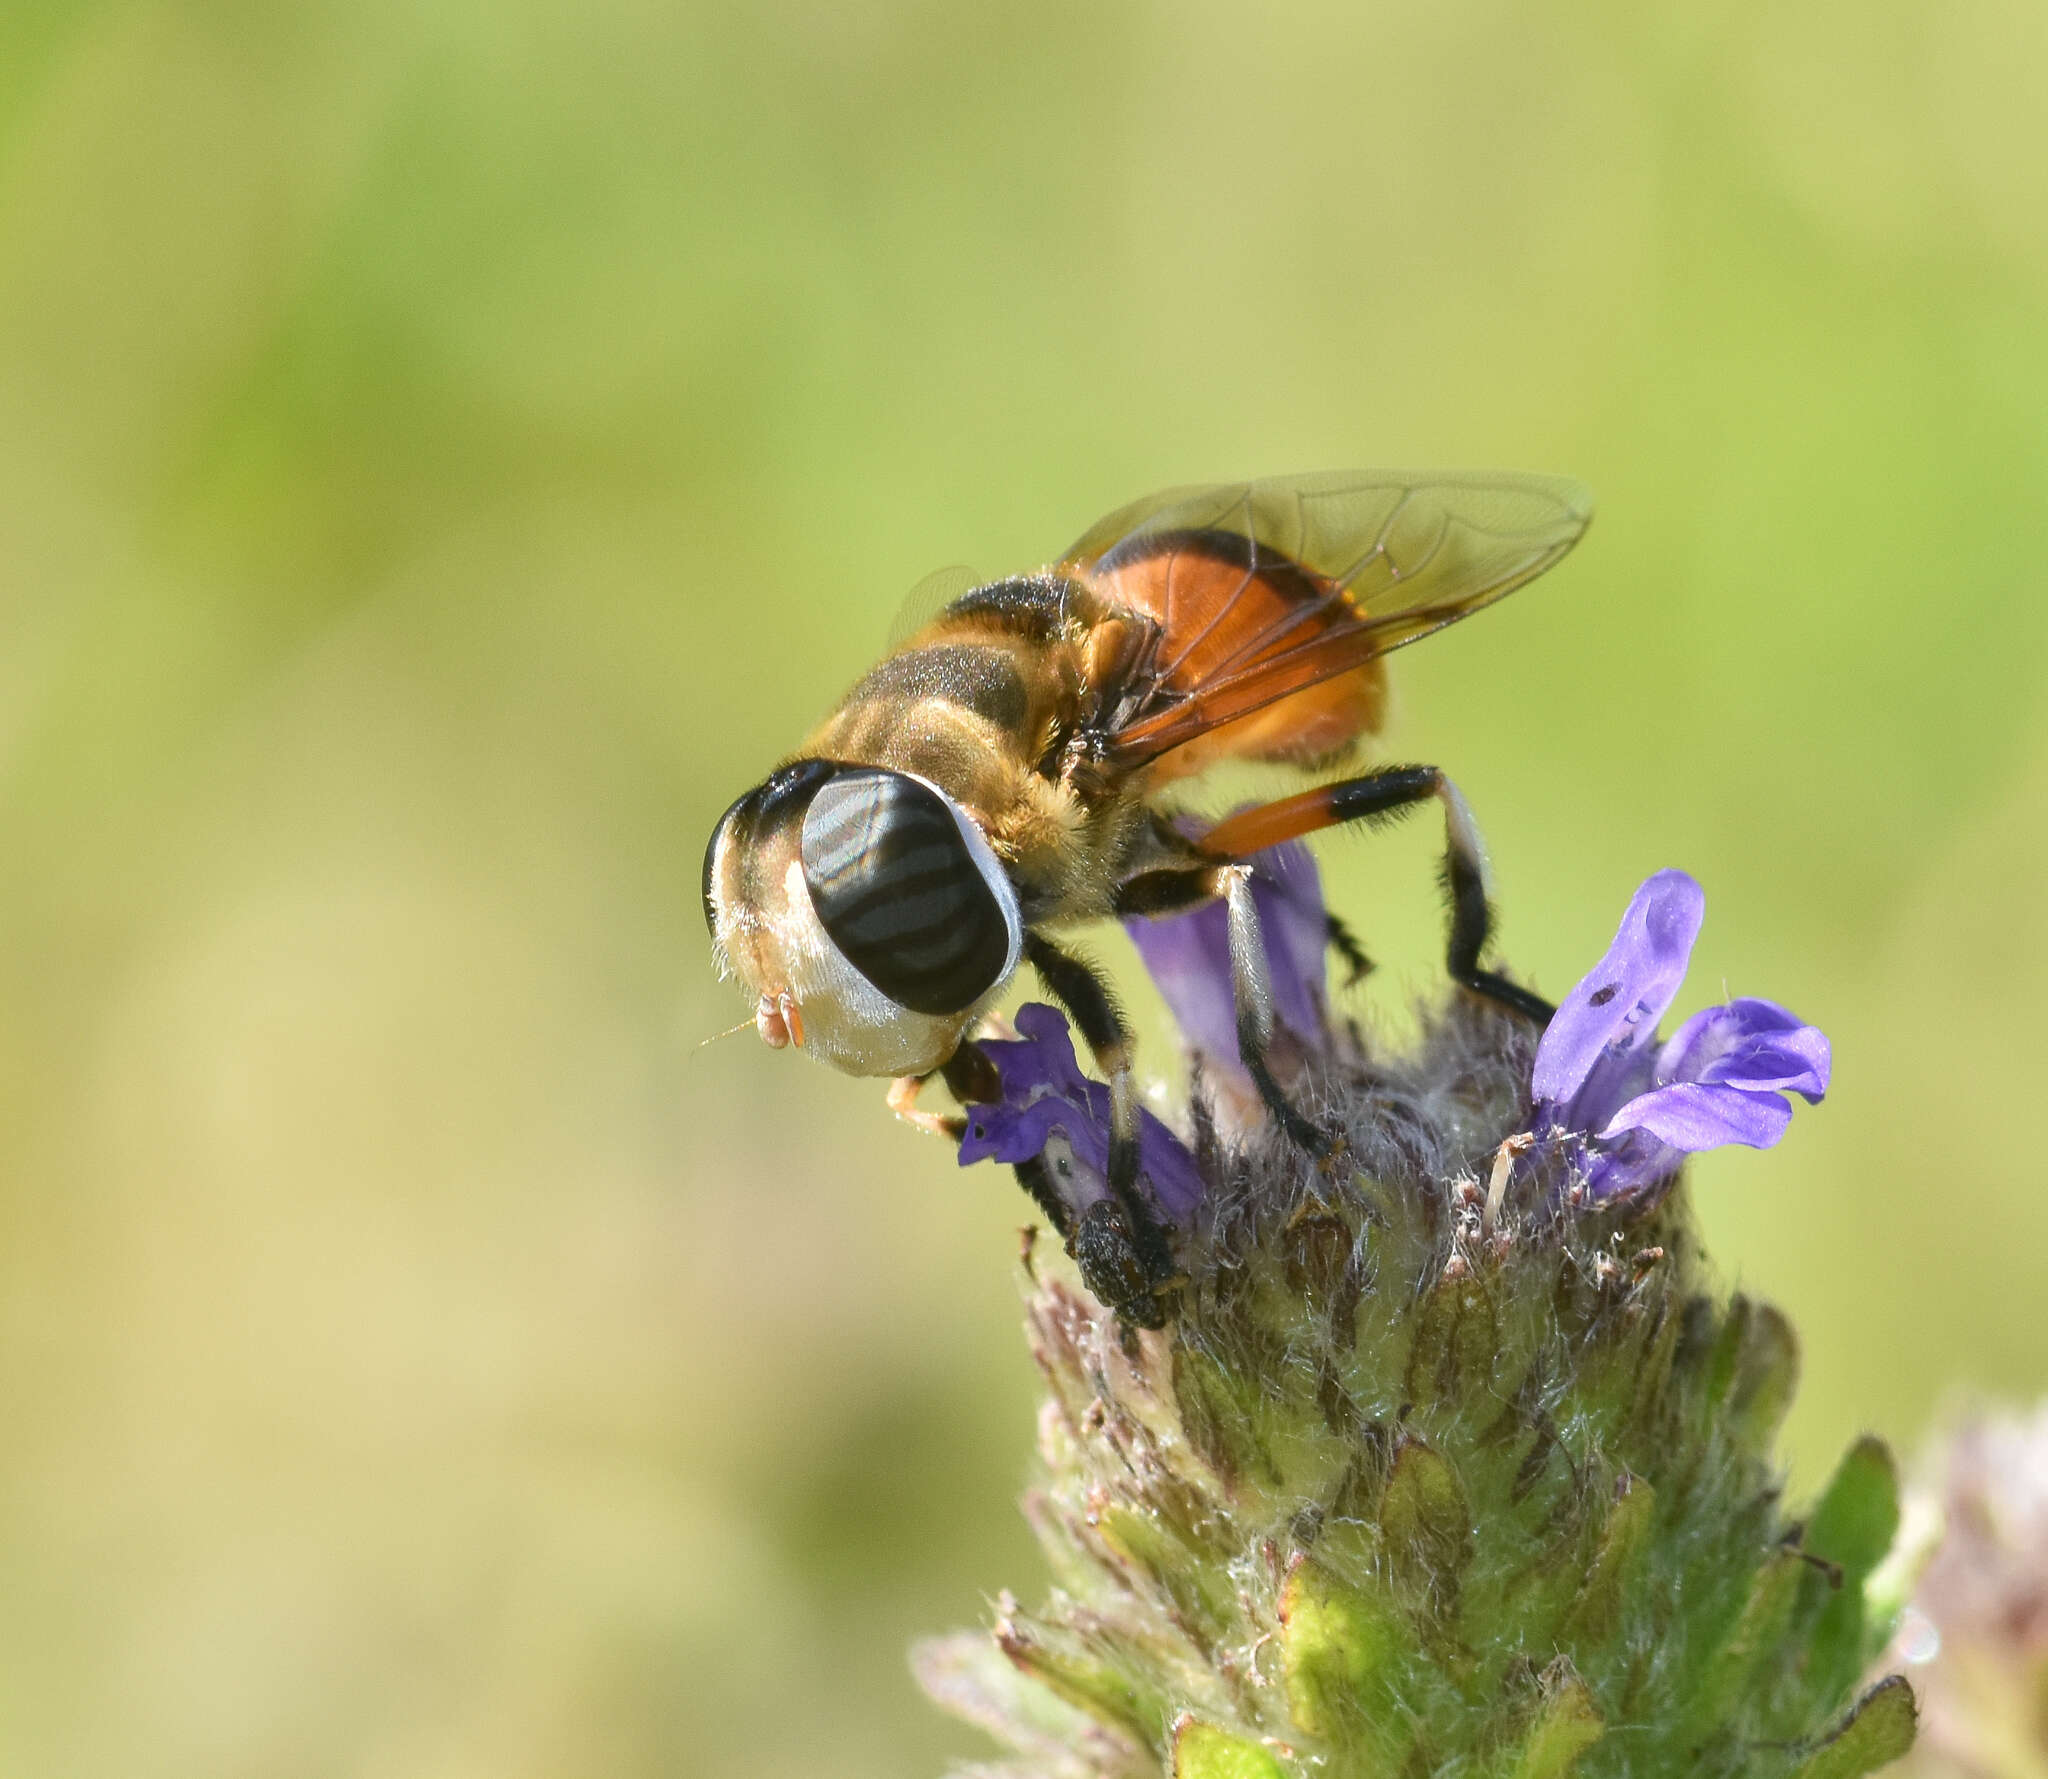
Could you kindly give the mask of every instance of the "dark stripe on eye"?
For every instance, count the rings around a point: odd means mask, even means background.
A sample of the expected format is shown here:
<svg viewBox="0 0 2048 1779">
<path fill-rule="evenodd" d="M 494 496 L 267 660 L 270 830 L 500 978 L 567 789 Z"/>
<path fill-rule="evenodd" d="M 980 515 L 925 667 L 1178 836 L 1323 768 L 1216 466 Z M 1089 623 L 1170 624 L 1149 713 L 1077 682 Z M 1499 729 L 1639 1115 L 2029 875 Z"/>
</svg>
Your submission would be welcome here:
<svg viewBox="0 0 2048 1779">
<path fill-rule="evenodd" d="M 866 768 L 843 768 L 815 794 L 804 821 L 801 852 L 806 882 L 820 922 L 848 962 L 887 996 L 911 1011 L 936 1015 L 963 1012 L 999 981 L 1009 957 L 1009 930 L 1004 909 L 946 805 L 930 788 L 900 774 Z"/>
</svg>

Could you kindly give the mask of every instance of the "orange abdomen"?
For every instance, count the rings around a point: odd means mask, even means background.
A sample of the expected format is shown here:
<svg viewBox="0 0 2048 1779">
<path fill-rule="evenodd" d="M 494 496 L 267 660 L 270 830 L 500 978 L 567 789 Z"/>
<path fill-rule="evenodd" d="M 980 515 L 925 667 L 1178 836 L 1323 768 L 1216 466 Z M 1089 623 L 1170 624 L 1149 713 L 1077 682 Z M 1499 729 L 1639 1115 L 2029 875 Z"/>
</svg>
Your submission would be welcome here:
<svg viewBox="0 0 2048 1779">
<path fill-rule="evenodd" d="M 1223 531 L 1147 535 L 1099 560 L 1087 577 L 1091 588 L 1108 602 L 1151 619 L 1163 631 L 1153 670 L 1163 694 L 1186 697 L 1257 664 L 1295 653 L 1356 613 L 1347 595 L 1287 559 L 1265 556 L 1254 564 L 1245 539 Z M 1199 735 L 1160 757 L 1153 767 L 1155 780 L 1187 777 L 1224 758 L 1316 765 L 1342 753 L 1361 736 L 1378 731 L 1385 713 L 1386 677 L 1382 660 L 1375 658 Z"/>
</svg>

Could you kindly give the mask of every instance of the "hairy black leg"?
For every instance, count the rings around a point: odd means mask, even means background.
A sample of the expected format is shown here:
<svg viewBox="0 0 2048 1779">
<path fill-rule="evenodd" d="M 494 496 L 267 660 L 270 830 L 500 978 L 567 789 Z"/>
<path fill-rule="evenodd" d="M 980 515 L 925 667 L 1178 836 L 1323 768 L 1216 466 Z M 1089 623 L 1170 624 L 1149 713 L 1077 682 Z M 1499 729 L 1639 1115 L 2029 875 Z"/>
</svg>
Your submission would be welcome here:
<svg viewBox="0 0 2048 1779">
<path fill-rule="evenodd" d="M 1436 798 L 1444 809 L 1446 844 L 1442 877 L 1451 915 L 1446 956 L 1447 970 L 1461 984 L 1546 1026 L 1555 1011 L 1554 1005 L 1478 964 L 1491 933 L 1493 920 L 1483 842 L 1468 804 L 1453 782 L 1437 767 L 1408 766 L 1390 768 L 1332 788 L 1333 813 L 1340 822 L 1393 814 L 1427 798 Z"/>
<path fill-rule="evenodd" d="M 1165 1231 L 1139 1189 L 1138 1119 L 1128 1029 L 1107 987 L 1091 966 L 1058 948 L 1039 934 L 1027 932 L 1023 950 L 1050 994 L 1065 1007 L 1109 1081 L 1112 1114 L 1108 1161 L 1108 1191 L 1121 1216 L 1139 1264 L 1156 1286 L 1172 1276 L 1173 1262 Z"/>
<path fill-rule="evenodd" d="M 1090 1292 L 1124 1321 L 1140 1328 L 1164 1327 L 1168 1315 L 1159 1290 L 1165 1281 L 1148 1265 L 1117 1201 L 1107 1198 L 1094 1201 L 1076 1216 L 1055 1175 L 1057 1159 L 1049 1152 L 1014 1165 L 1019 1182 L 1067 1245 Z"/>
<path fill-rule="evenodd" d="M 1444 809 L 1446 838 L 1443 880 L 1451 914 L 1446 956 L 1448 972 L 1463 985 L 1521 1013 L 1543 1026 L 1555 1012 L 1554 1005 L 1478 964 L 1493 927 L 1483 845 L 1468 805 L 1455 785 L 1438 767 L 1394 765 L 1351 780 L 1321 787 L 1227 819 L 1203 838 L 1204 850 L 1237 859 L 1281 840 L 1358 820 L 1373 824 L 1400 816 L 1418 803 L 1434 797 Z"/>
<path fill-rule="evenodd" d="M 1124 880 L 1115 891 L 1113 907 L 1117 916 L 1162 916 L 1181 912 L 1216 899 L 1220 893 L 1213 866 L 1201 865 L 1155 869 Z"/>
<path fill-rule="evenodd" d="M 1346 923 L 1334 914 L 1326 914 L 1328 944 L 1344 962 L 1347 969 L 1346 986 L 1354 986 L 1374 969 L 1374 964 Z"/>
<path fill-rule="evenodd" d="M 1218 895 L 1213 872 L 1209 867 L 1154 870 L 1126 880 L 1116 891 L 1114 911 L 1119 917 L 1138 915 L 1164 916 L 1206 903 Z M 1354 986 L 1376 967 L 1349 926 L 1333 913 L 1326 913 L 1328 943 L 1346 965 L 1346 986 Z"/>
</svg>

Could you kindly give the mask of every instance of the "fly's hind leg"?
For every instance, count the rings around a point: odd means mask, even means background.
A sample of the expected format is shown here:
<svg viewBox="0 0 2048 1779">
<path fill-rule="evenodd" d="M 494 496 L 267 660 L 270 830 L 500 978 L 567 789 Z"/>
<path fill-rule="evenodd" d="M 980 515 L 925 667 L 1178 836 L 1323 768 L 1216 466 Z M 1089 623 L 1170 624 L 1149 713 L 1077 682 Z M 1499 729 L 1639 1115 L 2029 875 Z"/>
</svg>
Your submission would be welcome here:
<svg viewBox="0 0 2048 1779">
<path fill-rule="evenodd" d="M 1353 821 L 1375 823 L 1398 817 L 1420 802 L 1435 798 L 1444 810 L 1446 837 L 1444 880 L 1450 915 L 1446 957 L 1448 972 L 1462 985 L 1545 1026 L 1556 1010 L 1553 1004 L 1479 964 L 1493 924 L 1484 847 L 1471 811 L 1455 785 L 1438 767 L 1396 765 L 1356 778 L 1317 788 L 1229 818 L 1201 838 L 1202 851 L 1220 858 L 1237 860 L 1283 841 Z"/>
<path fill-rule="evenodd" d="M 1478 963 L 1493 927 L 1483 845 L 1468 806 L 1454 784 L 1438 768 L 1402 766 L 1322 787 L 1229 818 L 1200 838 L 1199 849 L 1217 863 L 1149 872 L 1127 881 L 1118 892 L 1118 914 L 1165 915 L 1220 897 L 1226 907 L 1240 1058 L 1275 1121 L 1297 1144 L 1327 1162 L 1339 1151 L 1342 1139 L 1325 1132 L 1295 1108 L 1274 1080 L 1267 1060 L 1274 1020 L 1268 957 L 1244 859 L 1265 848 L 1346 822 L 1388 820 L 1433 797 L 1444 806 L 1446 827 L 1444 878 L 1451 910 L 1446 965 L 1455 981 L 1544 1025 L 1555 1011 L 1553 1005 Z M 1359 973 L 1365 956 L 1341 925 L 1332 922 L 1331 942 Z"/>
<path fill-rule="evenodd" d="M 962 1115 L 937 1113 L 921 1109 L 918 1102 L 923 1087 L 935 1077 L 941 1078 L 960 1105 L 998 1100 L 1002 1086 L 992 1061 L 971 1040 L 963 1040 L 941 1068 L 919 1075 L 905 1075 L 892 1078 L 885 1099 L 890 1112 L 923 1133 L 947 1138 L 957 1145 L 965 1132 L 966 1122 Z"/>
<path fill-rule="evenodd" d="M 1320 1128 L 1292 1105 L 1273 1077 L 1268 1059 L 1274 1033 L 1275 1015 L 1267 949 L 1251 887 L 1250 867 L 1234 865 L 1220 868 L 1217 875 L 1226 910 L 1229 954 L 1240 1055 L 1262 1099 L 1291 1140 L 1320 1159 L 1332 1159 L 1343 1141 Z"/>
<path fill-rule="evenodd" d="M 1321 1160 L 1333 1159 L 1344 1139 L 1320 1128 L 1293 1105 L 1272 1074 L 1268 1058 L 1274 1037 L 1275 1015 L 1268 953 L 1251 887 L 1251 871 L 1247 865 L 1236 863 L 1150 871 L 1127 881 L 1119 888 L 1116 910 L 1119 914 L 1163 915 L 1218 899 L 1225 904 L 1232 987 L 1240 1060 L 1272 1117 L 1293 1142 Z"/>
</svg>

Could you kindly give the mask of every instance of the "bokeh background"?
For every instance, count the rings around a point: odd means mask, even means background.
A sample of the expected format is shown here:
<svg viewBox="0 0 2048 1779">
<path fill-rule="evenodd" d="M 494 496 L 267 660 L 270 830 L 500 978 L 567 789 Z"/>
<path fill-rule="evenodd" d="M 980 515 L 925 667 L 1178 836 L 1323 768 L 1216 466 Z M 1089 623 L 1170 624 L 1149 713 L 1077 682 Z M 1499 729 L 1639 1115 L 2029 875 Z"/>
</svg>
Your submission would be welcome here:
<svg viewBox="0 0 2048 1779">
<path fill-rule="evenodd" d="M 1113 505 L 1167 482 L 1366 462 L 1568 469 L 1599 494 L 1591 538 L 1553 578 L 1401 660 L 1395 754 L 1449 765 L 1494 841 L 1511 960 L 1555 994 L 1599 953 L 1635 881 L 1676 862 L 1708 884 L 1710 920 L 1681 1011 L 1727 989 L 1781 997 L 1834 1035 L 1839 1091 L 1774 1153 L 1709 1157 L 1696 1182 L 1719 1265 L 1795 1314 L 1808 1360 L 1789 1456 L 1806 1487 L 1861 1426 L 1909 1444 L 1951 1391 L 2048 1385 L 2042 1096 L 2047 852 L 2048 12 L 2027 0 L 1331 5 L 566 4 L 566 0 L 9 0 L 0 28 L 0 1767 L 121 1778 L 920 1775 L 977 1746 L 913 1696 L 902 1646 L 1042 1577 L 1010 1502 L 1026 1470 L 1034 1389 L 1010 1285 L 1022 1197 L 887 1120 L 874 1089 L 716 1032 L 747 1011 L 710 977 L 695 878 L 708 825 L 870 659 L 907 587 L 938 565 L 1033 566 Z M 1323 847 L 1334 895 L 1385 961 L 1362 1005 L 1390 1024 L 1436 977 L 1428 830 Z"/>
</svg>

